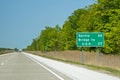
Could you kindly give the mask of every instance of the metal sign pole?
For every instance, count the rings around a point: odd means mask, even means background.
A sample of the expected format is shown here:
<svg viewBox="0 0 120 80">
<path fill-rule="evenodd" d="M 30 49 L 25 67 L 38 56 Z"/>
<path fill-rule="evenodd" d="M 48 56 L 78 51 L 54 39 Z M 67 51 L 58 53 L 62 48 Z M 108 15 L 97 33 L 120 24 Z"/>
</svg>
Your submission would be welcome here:
<svg viewBox="0 0 120 80">
<path fill-rule="evenodd" d="M 84 48 L 82 46 L 82 54 L 81 58 L 82 60 L 82 64 L 84 64 Z"/>
<path fill-rule="evenodd" d="M 99 60 L 99 49 L 100 48 L 96 47 L 96 64 Z"/>
</svg>

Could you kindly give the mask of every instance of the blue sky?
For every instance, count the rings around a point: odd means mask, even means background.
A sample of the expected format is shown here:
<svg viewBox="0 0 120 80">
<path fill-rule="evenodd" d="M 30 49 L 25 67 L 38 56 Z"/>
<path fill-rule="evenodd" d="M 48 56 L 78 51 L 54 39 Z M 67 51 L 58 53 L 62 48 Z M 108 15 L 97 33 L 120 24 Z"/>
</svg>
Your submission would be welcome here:
<svg viewBox="0 0 120 80">
<path fill-rule="evenodd" d="M 21 49 L 26 47 L 31 44 L 32 40 L 40 35 L 40 31 L 44 29 L 45 26 L 54 26 L 57 24 L 59 24 L 61 27 L 64 23 L 66 19 L 67 21 L 68 16 L 70 16 L 74 11 L 75 10 L 80 8 L 84 8 L 84 7 L 89 5 L 95 3 L 95 0 L 0 0 L 0 47 L 11 48 L 17 48 Z"/>
</svg>

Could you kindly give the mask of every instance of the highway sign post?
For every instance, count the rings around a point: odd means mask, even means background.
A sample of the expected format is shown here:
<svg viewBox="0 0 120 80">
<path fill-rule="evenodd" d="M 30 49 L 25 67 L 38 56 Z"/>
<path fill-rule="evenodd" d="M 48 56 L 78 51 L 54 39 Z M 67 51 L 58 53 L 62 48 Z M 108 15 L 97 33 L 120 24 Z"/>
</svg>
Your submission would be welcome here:
<svg viewBox="0 0 120 80">
<path fill-rule="evenodd" d="M 76 43 L 77 47 L 82 47 L 82 62 L 84 65 L 84 52 L 83 49 L 84 51 L 83 47 L 98 47 L 96 48 L 100 47 L 104 47 L 104 33 L 100 32 L 77 32 L 76 35 Z M 98 50 L 99 51 L 98 49 L 97 54 L 98 55 L 99 54 Z"/>
</svg>

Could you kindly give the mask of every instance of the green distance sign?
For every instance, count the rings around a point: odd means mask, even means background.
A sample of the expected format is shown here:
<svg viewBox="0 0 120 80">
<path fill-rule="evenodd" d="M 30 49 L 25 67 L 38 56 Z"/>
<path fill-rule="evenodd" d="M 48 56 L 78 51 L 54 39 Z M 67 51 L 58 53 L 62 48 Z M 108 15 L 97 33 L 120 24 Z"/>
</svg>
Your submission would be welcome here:
<svg viewBox="0 0 120 80">
<path fill-rule="evenodd" d="M 76 35 L 76 43 L 77 47 L 104 47 L 104 33 L 100 32 L 77 32 Z"/>
</svg>

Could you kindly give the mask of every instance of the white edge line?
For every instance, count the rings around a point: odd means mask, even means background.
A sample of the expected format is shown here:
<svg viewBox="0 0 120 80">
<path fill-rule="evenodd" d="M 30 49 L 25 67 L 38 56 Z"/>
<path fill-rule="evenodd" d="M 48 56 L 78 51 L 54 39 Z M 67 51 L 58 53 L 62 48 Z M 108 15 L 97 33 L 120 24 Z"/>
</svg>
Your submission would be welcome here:
<svg viewBox="0 0 120 80">
<path fill-rule="evenodd" d="M 28 55 L 26 56 L 28 57 L 35 62 L 40 65 L 45 69 L 54 75 L 61 80 L 65 80 L 64 79 L 54 72 L 45 66 L 41 64 L 39 63 L 41 62 L 39 62 Z"/>
</svg>

